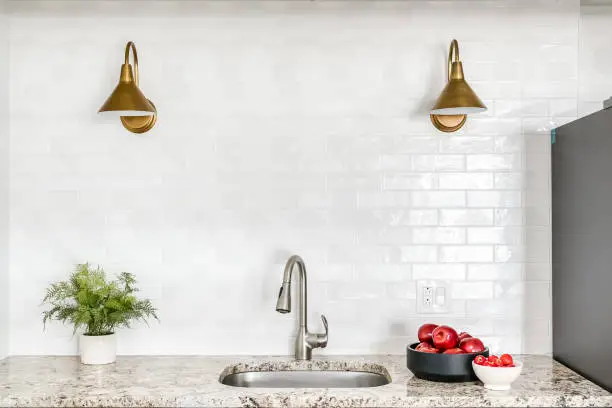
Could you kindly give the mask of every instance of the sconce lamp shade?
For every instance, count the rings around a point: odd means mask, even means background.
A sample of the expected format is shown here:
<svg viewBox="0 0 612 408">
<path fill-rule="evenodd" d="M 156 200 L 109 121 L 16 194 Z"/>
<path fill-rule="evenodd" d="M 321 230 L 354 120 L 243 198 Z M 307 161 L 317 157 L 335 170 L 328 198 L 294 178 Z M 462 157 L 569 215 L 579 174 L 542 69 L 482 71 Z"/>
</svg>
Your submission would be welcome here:
<svg viewBox="0 0 612 408">
<path fill-rule="evenodd" d="M 122 64 L 120 81 L 111 94 L 99 110 L 99 113 L 110 114 L 117 116 L 146 116 L 155 114 L 155 109 L 136 84 L 132 72 L 132 66 L 129 64 Z"/>
<path fill-rule="evenodd" d="M 464 79 L 461 62 L 453 62 L 452 66 L 450 79 L 434 105 L 430 113 L 437 115 L 457 115 L 478 113 L 486 111 L 486 107 Z"/>
<path fill-rule="evenodd" d="M 121 72 L 120 79 L 118 84 L 99 110 L 98 112 L 102 114 L 116 116 L 120 117 L 124 127 L 130 131 L 136 133 L 144 133 L 151 129 L 155 124 L 157 117 L 157 112 L 153 103 L 146 98 L 138 86 L 138 59 L 135 46 L 132 42 L 128 42 L 125 52 L 125 61 L 121 68 Z M 134 60 L 134 71 L 129 61 L 129 53 L 131 49 Z"/>
<path fill-rule="evenodd" d="M 440 130 L 446 132 L 453 132 L 462 127 L 466 119 L 466 115 L 483 112 L 488 109 L 475 93 L 465 80 L 462 64 L 459 60 L 458 44 L 456 40 L 452 40 L 449 56 L 448 67 L 449 71 L 447 84 L 438 98 L 430 112 L 433 124 Z M 455 59 L 452 58 L 454 51 Z"/>
</svg>

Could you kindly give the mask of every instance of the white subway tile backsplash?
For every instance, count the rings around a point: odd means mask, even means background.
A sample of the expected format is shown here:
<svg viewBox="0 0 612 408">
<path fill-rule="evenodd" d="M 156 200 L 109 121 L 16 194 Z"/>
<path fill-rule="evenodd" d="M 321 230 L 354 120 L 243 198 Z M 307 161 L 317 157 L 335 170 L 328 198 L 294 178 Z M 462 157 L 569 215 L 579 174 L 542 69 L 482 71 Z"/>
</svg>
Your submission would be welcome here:
<svg viewBox="0 0 612 408">
<path fill-rule="evenodd" d="M 485 135 L 513 135 L 520 134 L 521 130 L 521 119 L 515 118 L 489 118 L 482 116 L 484 117 L 472 117 L 468 124 L 466 124 L 470 133 L 476 132 Z"/>
<path fill-rule="evenodd" d="M 364 285 L 358 282 L 343 282 L 341 283 L 329 283 L 327 286 L 327 298 L 332 301 L 353 300 L 364 300 L 381 299 L 385 297 L 385 284 L 381 282 L 371 282 L 367 285 Z"/>
<path fill-rule="evenodd" d="M 414 245 L 407 247 L 401 247 L 401 261 L 410 263 L 425 262 L 437 262 L 438 250 L 436 246 Z"/>
<path fill-rule="evenodd" d="M 524 177 L 525 177 L 524 173 L 496 173 L 494 179 L 495 189 L 504 190 L 521 190 L 525 182 Z"/>
<path fill-rule="evenodd" d="M 504 281 L 521 281 L 523 278 L 523 273 L 524 267 L 522 263 L 495 263 L 491 264 L 472 264 L 468 265 L 468 272 L 467 276 L 468 280 Z"/>
<path fill-rule="evenodd" d="M 466 313 L 470 315 L 487 316 L 499 316 L 508 319 L 516 319 L 522 317 L 524 308 L 523 305 L 513 300 L 489 299 L 484 300 L 467 300 Z"/>
<path fill-rule="evenodd" d="M 409 281 L 411 278 L 411 266 L 406 264 L 395 265 L 383 264 L 359 264 L 354 266 L 354 277 L 356 281 L 366 282 L 369 281 L 393 282 L 402 281 Z"/>
<path fill-rule="evenodd" d="M 361 244 L 376 245 L 394 245 L 398 243 L 406 243 L 408 244 L 412 242 L 413 229 L 411 227 L 399 226 L 393 226 L 379 229 L 369 230 L 364 230 L 357 233 L 357 242 Z"/>
<path fill-rule="evenodd" d="M 440 225 L 449 226 L 482 226 L 493 225 L 493 210 L 489 209 L 442 209 L 440 212 Z"/>
<path fill-rule="evenodd" d="M 367 192 L 358 192 L 356 198 L 357 206 L 361 208 L 379 208 L 396 207 L 403 208 L 411 206 L 411 193 L 403 191 L 369 191 Z M 344 200 L 346 204 L 345 205 L 351 202 L 354 195 L 352 193 L 349 199 Z M 320 200 L 324 203 L 323 207 L 329 207 L 332 205 L 325 205 L 326 201 Z"/>
<path fill-rule="evenodd" d="M 422 192 L 413 192 L 411 202 L 414 207 L 421 207 L 442 208 L 451 207 L 449 208 L 458 207 L 464 207 L 466 204 L 466 194 L 462 191 L 434 191 Z"/>
<path fill-rule="evenodd" d="M 392 247 L 377 245 L 375 246 L 362 244 L 364 245 L 332 245 L 328 246 L 326 258 L 328 262 L 335 263 L 381 263 L 397 261 L 399 257 L 399 252 Z"/>
<path fill-rule="evenodd" d="M 519 226 L 524 225 L 525 221 L 525 217 L 522 209 L 506 208 L 502 209 L 495 209 L 494 215 L 495 225 L 498 226 Z"/>
<path fill-rule="evenodd" d="M 257 339 L 272 331 L 283 339 L 264 351 L 287 355 L 293 316 L 282 317 L 270 310 L 287 256 L 298 252 L 308 263 L 310 313 L 327 313 L 335 333 L 332 353 L 402 352 L 417 327 L 432 316 L 416 312 L 416 280 L 446 280 L 450 285 L 448 323 L 474 330 L 498 351 L 551 351 L 549 331 L 523 328 L 523 317 L 535 306 L 537 322 L 550 322 L 550 249 L 550 128 L 598 105 L 609 81 L 605 69 L 595 68 L 595 58 L 579 44 L 575 1 L 521 3 L 503 0 L 497 8 L 465 1 L 448 2 L 442 15 L 436 2 L 371 2 L 305 3 L 296 7 L 284 2 L 254 3 L 247 19 L 241 2 L 198 2 L 198 13 L 189 13 L 195 2 L 165 19 L 145 15 L 123 21 L 143 35 L 137 42 L 141 56 L 143 91 L 160 106 L 159 124 L 144 138 L 127 133 L 119 123 L 88 120 L 115 83 L 114 70 L 126 33 L 109 29 L 114 23 L 111 2 L 90 1 L 66 23 L 67 3 L 50 1 L 52 12 L 21 12 L 10 17 L 10 139 L 10 282 L 13 294 L 32 291 L 30 304 L 11 296 L 11 352 L 33 354 L 42 343 L 50 354 L 73 354 L 75 346 L 63 332 L 40 333 L 38 294 L 73 263 L 84 259 L 135 272 L 150 294 L 161 294 L 162 324 L 144 352 L 208 354 L 256 353 L 262 350 Z M 463 130 L 445 135 L 432 127 L 427 111 L 443 86 L 445 65 L 430 50 L 447 47 L 451 34 L 430 27 L 451 26 L 460 43 L 468 80 L 490 110 L 469 117 Z M 230 291 L 246 302 L 229 307 L 224 316 L 191 315 L 173 316 L 171 309 L 207 310 Z M 604 45 L 607 25 L 586 28 L 586 43 Z M 474 34 L 474 21 L 496 21 L 489 40 Z M 221 341 L 205 344 L 197 341 L 203 331 Z M 136 346 L 120 343 L 120 353 L 141 353 Z M 169 331 L 183 334 L 180 344 L 166 340 Z M 46 89 L 33 104 L 28 89 Z M 176 44 L 189 44 L 189 64 L 179 58 L 186 51 Z M 167 72 L 180 72 L 173 86 L 168 87 Z M 138 345 L 147 333 L 137 331 L 131 341 Z M 82 101 L 76 111 L 61 100 Z M 584 70 L 577 62 L 578 55 L 590 62 Z M 84 80 L 84 75 L 105 78 L 102 82 Z M 409 40 L 426 36 L 426 46 Z"/>
<path fill-rule="evenodd" d="M 442 246 L 440 249 L 440 261 L 443 262 L 457 263 L 470 262 L 493 262 L 493 246 L 484 246 L 466 245 L 464 246 Z"/>
<path fill-rule="evenodd" d="M 394 299 L 402 299 L 400 300 L 408 299 L 412 300 L 417 298 L 416 287 L 416 282 L 405 282 L 401 283 L 393 283 L 387 284 L 386 289 L 386 293 L 389 298 Z"/>
<path fill-rule="evenodd" d="M 524 252 L 524 246 L 520 245 L 497 245 L 495 248 L 495 262 L 523 262 L 525 257 Z"/>
<path fill-rule="evenodd" d="M 494 137 L 479 137 L 457 136 L 450 136 L 452 137 L 445 138 L 440 141 L 440 151 L 444 153 L 468 153 L 472 154 L 479 153 L 490 153 L 494 152 Z"/>
<path fill-rule="evenodd" d="M 453 299 L 492 299 L 494 294 L 492 282 L 453 282 L 451 288 L 451 295 Z"/>
<path fill-rule="evenodd" d="M 494 141 L 495 145 L 494 151 L 497 153 L 521 153 L 525 147 L 523 135 L 519 131 L 519 133 L 511 135 L 501 136 L 497 136 Z"/>
<path fill-rule="evenodd" d="M 522 203 L 520 191 L 467 191 L 467 207 L 484 208 L 514 208 L 521 207 Z"/>
<path fill-rule="evenodd" d="M 393 218 L 398 220 L 398 225 L 425 226 L 433 226 L 438 225 L 439 219 L 437 210 L 429 210 L 425 209 L 423 210 L 416 209 L 412 210 L 408 210 L 393 214 Z"/>
<path fill-rule="evenodd" d="M 461 171 L 465 169 L 465 156 L 461 155 L 425 155 L 413 156 L 411 162 L 411 169 L 414 171 L 421 171 L 430 172 L 434 171 L 438 172 L 449 171 Z"/>
<path fill-rule="evenodd" d="M 466 274 L 466 267 L 462 264 L 414 264 L 413 266 L 412 279 L 417 281 L 420 280 L 442 280 L 446 281 L 451 280 L 465 280 Z"/>
<path fill-rule="evenodd" d="M 577 108 L 578 110 L 578 104 L 575 98 L 570 98 L 568 99 L 554 99 L 550 100 L 550 115 L 557 117 L 577 117 L 578 115 Z"/>
<path fill-rule="evenodd" d="M 500 281 L 494 283 L 494 292 L 495 298 L 504 299 L 510 299 L 515 300 L 523 298 L 525 291 L 525 282 L 521 281 L 520 282 L 506 281 Z"/>
<path fill-rule="evenodd" d="M 521 110 L 521 116 L 545 116 L 549 114 L 549 110 L 550 108 L 548 99 L 531 99 L 526 101 L 525 100 Z"/>
<path fill-rule="evenodd" d="M 406 174 L 388 175 L 384 177 L 383 186 L 384 190 L 427 190 L 435 188 L 437 179 L 435 174 L 418 174 Z"/>
<path fill-rule="evenodd" d="M 436 154 L 439 150 L 439 142 L 437 138 L 429 137 L 402 137 L 401 142 L 397 148 L 397 150 L 392 152 L 394 154 L 409 154 L 407 153 L 414 154 L 418 153 L 421 154 Z"/>
<path fill-rule="evenodd" d="M 329 265 L 315 265 L 317 266 L 309 265 L 311 271 L 314 266 L 319 280 L 324 281 L 338 281 L 343 282 L 352 281 L 355 277 L 355 273 L 353 264 L 333 264 Z"/>
<path fill-rule="evenodd" d="M 466 238 L 465 233 L 465 229 L 461 228 L 439 227 L 431 228 L 419 227 L 412 230 L 412 241 L 416 244 L 460 244 L 465 243 Z"/>
<path fill-rule="evenodd" d="M 357 173 L 353 173 L 349 175 L 341 174 L 335 175 L 337 174 L 328 175 L 326 179 L 327 188 L 331 191 L 343 190 L 347 191 L 364 190 L 375 190 L 379 188 L 381 184 L 381 177 L 375 174 Z"/>
<path fill-rule="evenodd" d="M 380 168 L 386 171 L 409 172 L 415 169 L 412 164 L 412 157 L 409 155 L 388 154 L 380 155 Z M 436 171 L 432 169 L 427 171 Z"/>
<path fill-rule="evenodd" d="M 520 117 L 523 106 L 523 101 L 519 99 L 501 99 L 494 102 L 496 115 L 500 117 Z"/>
<path fill-rule="evenodd" d="M 467 242 L 470 244 L 522 244 L 524 241 L 522 228 L 494 227 L 480 227 L 476 228 L 467 228 Z"/>
<path fill-rule="evenodd" d="M 485 171 L 494 170 L 519 170 L 521 167 L 521 159 L 520 155 L 504 154 L 489 154 L 485 155 L 467 155 L 467 171 L 477 171 L 481 170 Z"/>
<path fill-rule="evenodd" d="M 471 189 L 476 190 L 489 189 L 493 189 L 493 175 L 488 173 L 454 173 L 450 174 L 439 174 L 439 185 L 441 189 L 450 189 L 454 190 L 461 189 Z"/>
</svg>

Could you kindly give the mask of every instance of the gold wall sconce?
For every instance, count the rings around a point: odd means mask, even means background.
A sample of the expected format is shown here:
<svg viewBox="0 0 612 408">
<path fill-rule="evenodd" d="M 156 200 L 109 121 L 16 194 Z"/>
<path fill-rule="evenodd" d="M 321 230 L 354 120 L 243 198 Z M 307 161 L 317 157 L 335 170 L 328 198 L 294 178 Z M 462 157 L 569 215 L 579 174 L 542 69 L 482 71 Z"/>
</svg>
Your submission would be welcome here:
<svg viewBox="0 0 612 408">
<path fill-rule="evenodd" d="M 144 133 L 150 130 L 155 125 L 157 117 L 157 112 L 153 103 L 145 97 L 139 88 L 138 58 L 136 48 L 133 42 L 131 41 L 127 43 L 125 50 L 125 60 L 122 66 L 119 83 L 99 110 L 98 113 L 109 114 L 115 116 L 119 116 L 124 127 L 128 130 L 134 133 Z M 129 62 L 130 49 L 132 51 L 134 66 L 134 71 L 132 71 L 132 66 Z"/>
<path fill-rule="evenodd" d="M 486 111 L 486 107 L 471 88 L 465 80 L 462 65 L 459 58 L 459 48 L 457 40 L 453 39 L 450 46 L 448 61 L 448 82 L 441 94 L 435 103 L 430 113 L 430 117 L 433 124 L 438 130 L 445 132 L 454 132 L 458 130 L 465 124 L 468 114 L 478 113 Z"/>
</svg>

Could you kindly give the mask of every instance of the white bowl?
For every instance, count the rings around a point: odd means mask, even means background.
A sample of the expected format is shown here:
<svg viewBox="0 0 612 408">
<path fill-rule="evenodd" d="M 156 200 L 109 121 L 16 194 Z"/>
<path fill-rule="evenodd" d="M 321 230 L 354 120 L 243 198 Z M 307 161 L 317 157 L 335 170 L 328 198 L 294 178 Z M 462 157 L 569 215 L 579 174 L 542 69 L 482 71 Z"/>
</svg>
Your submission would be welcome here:
<svg viewBox="0 0 612 408">
<path fill-rule="evenodd" d="M 520 362 L 514 362 L 515 367 L 496 367 L 482 366 L 472 362 L 473 369 L 476 375 L 483 383 L 486 389 L 501 391 L 504 390 L 509 390 L 511 387 L 511 383 L 517 379 L 521 373 L 523 364 Z"/>
</svg>

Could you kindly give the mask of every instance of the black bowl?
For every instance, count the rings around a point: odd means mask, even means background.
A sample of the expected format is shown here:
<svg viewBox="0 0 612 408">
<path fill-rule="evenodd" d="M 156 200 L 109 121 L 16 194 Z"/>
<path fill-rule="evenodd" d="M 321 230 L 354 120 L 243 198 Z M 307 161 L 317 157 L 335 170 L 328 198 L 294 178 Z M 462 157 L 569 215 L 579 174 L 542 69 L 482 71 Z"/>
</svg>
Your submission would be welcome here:
<svg viewBox="0 0 612 408">
<path fill-rule="evenodd" d="M 484 351 L 477 353 L 455 354 L 441 354 L 420 352 L 414 349 L 420 343 L 414 343 L 407 346 L 407 368 L 418 378 L 431 381 L 444 382 L 459 382 L 476 381 L 477 379 L 473 371 L 472 362 L 477 355 L 489 356 L 489 349 L 486 347 Z"/>
</svg>

